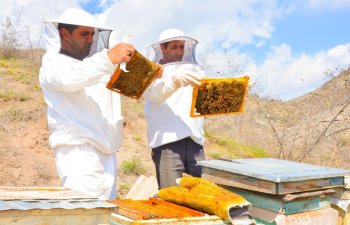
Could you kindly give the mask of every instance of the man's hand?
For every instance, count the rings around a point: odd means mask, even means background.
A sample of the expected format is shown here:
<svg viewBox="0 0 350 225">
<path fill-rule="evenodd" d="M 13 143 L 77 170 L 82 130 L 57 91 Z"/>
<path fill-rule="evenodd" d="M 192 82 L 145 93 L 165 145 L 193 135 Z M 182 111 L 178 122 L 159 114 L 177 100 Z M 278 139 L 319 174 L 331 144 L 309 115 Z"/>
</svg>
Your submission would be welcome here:
<svg viewBox="0 0 350 225">
<path fill-rule="evenodd" d="M 201 80 L 201 77 L 192 73 L 188 72 L 185 72 L 185 73 L 177 75 L 176 74 L 173 78 L 173 81 L 175 85 L 177 88 L 184 87 L 190 85 L 193 87 L 196 87 L 201 85 L 200 78 Z"/>
<path fill-rule="evenodd" d="M 115 45 L 113 48 L 108 51 L 108 56 L 113 63 L 115 64 L 119 64 L 122 62 L 129 62 L 131 58 L 135 51 L 135 49 L 131 44 L 125 43 L 122 43 Z"/>
<path fill-rule="evenodd" d="M 156 79 L 159 78 L 161 78 L 163 74 L 163 67 L 164 66 L 160 65 L 159 64 L 160 68 L 156 75 Z"/>
</svg>

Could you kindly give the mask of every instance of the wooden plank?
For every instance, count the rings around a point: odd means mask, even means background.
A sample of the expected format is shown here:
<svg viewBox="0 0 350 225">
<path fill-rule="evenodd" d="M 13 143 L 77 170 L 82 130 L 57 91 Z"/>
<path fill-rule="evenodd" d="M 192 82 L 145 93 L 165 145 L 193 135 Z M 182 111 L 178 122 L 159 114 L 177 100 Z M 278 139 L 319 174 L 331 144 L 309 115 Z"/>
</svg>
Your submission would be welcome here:
<svg viewBox="0 0 350 225">
<path fill-rule="evenodd" d="M 349 200 L 350 200 L 350 191 L 349 189 L 341 188 L 334 188 L 335 192 L 334 196 L 333 197 L 338 199 Z"/>
<path fill-rule="evenodd" d="M 158 190 L 158 186 L 156 178 L 153 176 L 147 177 L 143 175 L 141 175 L 136 181 L 131 188 L 127 194 L 126 193 L 125 199 L 141 200 L 146 199 L 152 197 L 156 194 Z"/>
<path fill-rule="evenodd" d="M 344 188 L 349 189 L 350 189 L 350 176 L 346 176 L 348 175 L 344 176 L 344 186 L 345 184 Z"/>
<path fill-rule="evenodd" d="M 110 224 L 113 225 L 138 225 L 142 224 L 155 225 L 228 225 L 232 223 L 225 221 L 219 217 L 215 216 L 193 217 L 183 218 L 179 219 L 173 218 L 167 219 L 145 220 L 132 220 L 118 214 L 112 213 L 111 215 Z"/>
<path fill-rule="evenodd" d="M 101 208 L 97 209 L 57 209 L 35 210 L 10 210 L 0 211 L 0 224 L 25 225 L 23 224 L 30 225 L 46 224 L 55 225 L 75 225 L 80 224 L 89 225 L 104 224 L 108 224 L 112 210 L 107 208 Z"/>
<path fill-rule="evenodd" d="M 326 178 L 311 180 L 288 182 L 277 183 L 277 189 L 276 187 L 277 193 L 275 194 L 283 194 L 299 192 L 303 192 L 322 189 L 337 187 L 342 187 L 344 183 L 344 177 L 333 177 L 331 178 Z"/>
<path fill-rule="evenodd" d="M 225 186 L 224 188 L 242 196 L 253 205 L 253 206 L 270 210 L 277 213 L 281 213 L 287 215 L 301 212 L 311 210 L 317 210 L 326 208 L 330 207 L 329 197 L 317 197 L 298 199 L 291 201 L 287 202 L 283 200 L 283 196 L 279 196 L 266 194 L 255 192 L 248 191 Z"/>
<path fill-rule="evenodd" d="M 133 200 L 129 199 L 115 200 L 108 200 L 108 202 L 119 205 L 118 214 L 122 215 L 134 220 L 145 220 L 159 218 L 181 218 L 199 216 L 204 216 L 205 214 L 201 212 L 181 206 L 159 199 L 152 198 L 149 200 Z"/>
<path fill-rule="evenodd" d="M 259 179 L 238 174 L 234 174 L 229 172 L 210 168 L 203 167 L 202 178 L 206 179 L 217 184 L 251 190 L 265 193 L 276 194 L 276 183 Z"/>
<path fill-rule="evenodd" d="M 0 200 L 29 200 L 38 199 L 45 200 L 43 199 L 55 200 L 88 199 L 98 199 L 79 192 L 66 188 L 62 187 L 12 187 L 0 186 Z"/>
<path fill-rule="evenodd" d="M 161 199 L 155 198 L 150 198 L 150 201 L 154 203 L 157 203 L 158 205 L 162 205 L 168 208 L 168 209 L 180 211 L 184 212 L 189 215 L 193 217 L 198 216 L 204 216 L 205 214 L 196 210 L 192 209 L 179 205 L 168 202 Z"/>
</svg>

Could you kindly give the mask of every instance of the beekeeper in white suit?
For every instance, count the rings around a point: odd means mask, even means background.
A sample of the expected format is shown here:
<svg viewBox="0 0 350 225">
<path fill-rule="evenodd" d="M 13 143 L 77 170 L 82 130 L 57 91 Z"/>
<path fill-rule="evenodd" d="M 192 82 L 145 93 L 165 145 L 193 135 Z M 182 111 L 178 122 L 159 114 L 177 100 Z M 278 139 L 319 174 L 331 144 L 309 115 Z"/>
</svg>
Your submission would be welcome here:
<svg viewBox="0 0 350 225">
<path fill-rule="evenodd" d="M 155 165 L 159 189 L 171 186 L 176 185 L 175 179 L 182 176 L 183 172 L 197 177 L 201 177 L 202 169 L 196 162 L 200 160 L 205 160 L 205 156 L 203 147 L 204 141 L 203 118 L 190 118 L 190 112 L 193 87 L 201 85 L 200 80 L 204 73 L 198 65 L 195 59 L 195 47 L 198 42 L 195 39 L 185 36 L 181 30 L 175 29 L 168 29 L 160 34 L 158 42 L 151 45 L 147 50 L 148 56 L 152 58 L 153 62 L 162 64 L 164 69 L 162 78 L 154 80 L 144 93 L 145 101 L 145 111 L 147 123 L 147 129 L 148 143 L 152 150 L 152 158 Z"/>
<path fill-rule="evenodd" d="M 135 50 L 132 44 L 120 43 L 108 49 L 109 37 L 112 30 L 101 26 L 93 16 L 81 9 L 69 8 L 57 19 L 46 21 L 47 50 L 42 59 L 42 65 L 40 69 L 39 79 L 47 105 L 47 111 L 48 125 L 50 130 L 49 145 L 54 150 L 57 169 L 63 186 L 76 190 L 101 199 L 116 199 L 116 162 L 115 153 L 122 143 L 122 129 L 123 125 L 120 106 L 120 96 L 106 88 L 106 84 L 120 63 L 129 61 Z"/>
</svg>

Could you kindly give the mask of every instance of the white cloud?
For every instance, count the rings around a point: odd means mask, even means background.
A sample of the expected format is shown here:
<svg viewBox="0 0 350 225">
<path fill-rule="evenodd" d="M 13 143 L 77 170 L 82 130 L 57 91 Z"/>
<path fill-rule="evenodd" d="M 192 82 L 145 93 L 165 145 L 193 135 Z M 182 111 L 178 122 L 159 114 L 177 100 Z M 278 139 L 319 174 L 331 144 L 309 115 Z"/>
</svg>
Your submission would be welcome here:
<svg viewBox="0 0 350 225">
<path fill-rule="evenodd" d="M 147 45 L 154 42 L 158 39 L 158 35 L 166 28 L 175 27 L 183 30 L 189 35 L 200 40 L 199 51 L 203 50 L 202 46 L 206 46 L 210 44 L 215 44 L 221 47 L 227 48 L 235 44 L 247 44 L 264 39 L 270 38 L 274 29 L 272 24 L 275 18 L 284 13 L 283 9 L 279 8 L 277 1 L 266 1 L 261 4 L 259 0 L 239 1 L 226 0 L 216 1 L 207 0 L 199 2 L 195 0 L 150 0 L 146 1 L 134 0 L 116 2 L 109 11 L 106 22 L 114 25 L 120 29 L 123 33 L 129 33 L 133 34 L 135 47 L 142 49 Z"/>
<path fill-rule="evenodd" d="M 18 0 L 14 1 L 10 0 L 2 0 L 1 3 L 2 10 L 0 12 L 0 22 L 3 22 L 7 16 L 13 19 L 13 12 L 22 12 L 22 29 L 29 30 L 31 42 L 36 48 L 39 41 L 41 31 L 43 27 L 42 21 L 45 19 L 50 19 L 55 18 L 61 15 L 64 10 L 69 7 L 79 7 L 78 1 L 76 0 L 46 1 L 48 0 Z M 27 36 L 27 30 L 23 35 Z"/>
<path fill-rule="evenodd" d="M 326 51 L 321 51 L 312 55 L 308 55 L 304 53 L 299 55 L 293 55 L 291 46 L 284 44 L 272 48 L 272 50 L 261 65 L 258 65 L 254 75 L 257 79 L 257 83 L 263 87 L 265 93 L 271 94 L 274 97 L 278 96 L 283 100 L 288 100 L 298 97 L 319 87 L 324 83 L 324 79 L 323 75 L 326 70 L 338 67 L 348 68 L 350 60 L 350 43 L 336 46 Z"/>
<path fill-rule="evenodd" d="M 118 40 L 122 40 L 122 34 L 130 33 L 132 37 L 132 42 L 140 52 L 144 52 L 144 47 L 156 41 L 159 35 L 164 29 L 172 27 L 183 29 L 188 35 L 200 40 L 197 50 L 198 55 L 206 54 L 209 46 L 216 48 L 216 53 L 208 55 L 207 62 L 213 71 L 220 71 L 222 75 L 229 74 L 236 69 L 237 74 L 248 74 L 254 77 L 256 81 L 275 96 L 285 99 L 293 98 L 320 86 L 323 82 L 322 73 L 327 69 L 341 65 L 349 65 L 349 44 L 335 46 L 334 48 L 309 55 L 305 53 L 299 54 L 293 53 L 292 47 L 286 44 L 273 47 L 262 63 L 258 64 L 254 61 L 253 57 L 238 50 L 240 46 L 255 46 L 258 52 L 260 47 L 266 49 L 268 41 L 273 35 L 274 25 L 278 19 L 304 7 L 314 10 L 350 8 L 350 0 L 337 0 L 333 1 L 321 0 L 310 0 L 306 3 L 300 0 L 286 3 L 282 1 L 272 0 L 261 1 L 257 0 L 222 0 L 218 1 L 208 0 L 199 1 L 195 0 L 123 0 L 117 1 L 101 0 L 99 6 L 103 8 L 110 7 L 97 17 L 114 28 L 118 29 L 121 35 Z M 80 0 L 63 0 L 59 1 L 35 0 L 1 0 L 0 18 L 2 22 L 13 9 L 24 8 L 23 20 L 30 28 L 32 40 L 37 40 L 41 29 L 43 19 L 56 18 L 68 7 L 79 7 Z M 225 59 L 224 49 L 228 49 Z M 226 63 L 228 54 L 230 63 Z"/>
<path fill-rule="evenodd" d="M 308 0 L 308 4 L 311 9 L 322 10 L 335 10 L 347 8 L 349 9 L 350 7 L 350 1 L 348 0 L 335 0 L 331 1 L 327 0 Z"/>
</svg>

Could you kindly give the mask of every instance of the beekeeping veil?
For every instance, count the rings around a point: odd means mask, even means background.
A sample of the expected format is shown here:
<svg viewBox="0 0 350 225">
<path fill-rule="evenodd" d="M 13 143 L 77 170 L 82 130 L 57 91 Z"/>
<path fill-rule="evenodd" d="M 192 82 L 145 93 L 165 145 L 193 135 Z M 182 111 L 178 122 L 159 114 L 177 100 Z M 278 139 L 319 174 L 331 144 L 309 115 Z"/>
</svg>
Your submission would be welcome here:
<svg viewBox="0 0 350 225">
<path fill-rule="evenodd" d="M 48 52 L 59 52 L 61 47 L 59 34 L 58 29 L 58 23 L 74 25 L 91 27 L 95 28 L 95 33 L 93 39 L 93 43 L 90 51 L 87 57 L 91 56 L 97 52 L 99 52 L 106 48 L 109 49 L 109 41 L 112 29 L 101 25 L 92 15 L 83 10 L 75 8 L 67 8 L 64 12 L 59 18 L 44 21 L 45 23 L 45 28 L 46 50 Z"/>
<path fill-rule="evenodd" d="M 166 63 L 162 63 L 164 57 L 163 52 L 161 46 L 172 41 L 184 41 L 184 50 L 183 54 L 182 59 L 179 60 L 175 62 L 171 62 L 168 64 L 173 63 L 188 63 L 197 64 L 196 60 L 195 59 L 195 48 L 198 42 L 198 41 L 192 38 L 185 36 L 183 31 L 176 29 L 167 29 L 161 33 L 159 37 L 158 42 L 155 43 L 146 48 L 146 51 L 147 57 L 151 59 L 154 63 L 159 63 L 164 64 Z"/>
</svg>

